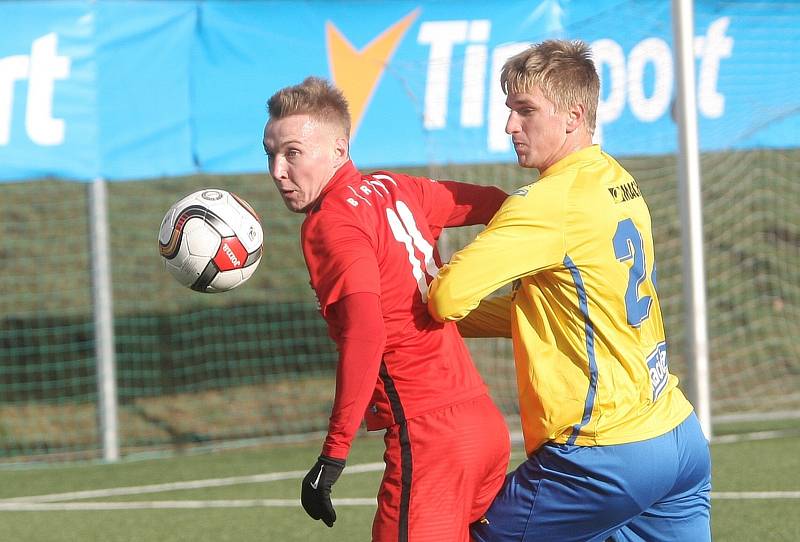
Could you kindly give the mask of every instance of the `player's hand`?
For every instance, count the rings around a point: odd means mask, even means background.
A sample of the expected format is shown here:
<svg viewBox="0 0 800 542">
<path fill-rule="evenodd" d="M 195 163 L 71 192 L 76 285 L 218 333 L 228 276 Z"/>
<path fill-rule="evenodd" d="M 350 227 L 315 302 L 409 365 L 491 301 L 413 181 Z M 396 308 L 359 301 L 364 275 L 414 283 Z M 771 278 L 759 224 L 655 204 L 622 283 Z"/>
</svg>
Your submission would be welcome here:
<svg viewBox="0 0 800 542">
<path fill-rule="evenodd" d="M 317 520 L 321 519 L 328 527 L 332 527 L 336 519 L 336 514 L 330 499 L 332 485 L 336 482 L 345 466 L 345 461 L 332 458 L 321 455 L 318 460 L 305 477 L 302 483 L 301 498 L 302 506 L 311 518 Z"/>
</svg>

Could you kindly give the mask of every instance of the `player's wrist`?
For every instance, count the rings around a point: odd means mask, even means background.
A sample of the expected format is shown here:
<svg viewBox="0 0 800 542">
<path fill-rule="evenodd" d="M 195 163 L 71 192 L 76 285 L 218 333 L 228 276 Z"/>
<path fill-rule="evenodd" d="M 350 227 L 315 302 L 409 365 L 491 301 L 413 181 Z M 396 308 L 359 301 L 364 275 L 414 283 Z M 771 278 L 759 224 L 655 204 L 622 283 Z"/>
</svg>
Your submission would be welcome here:
<svg viewBox="0 0 800 542">
<path fill-rule="evenodd" d="M 341 459 L 333 457 L 323 454 L 321 454 L 317 459 L 321 462 L 330 465 L 333 467 L 338 467 L 342 470 L 346 464 L 346 459 Z"/>
<path fill-rule="evenodd" d="M 321 448 L 320 455 L 333 459 L 341 461 L 345 461 L 350 451 L 350 443 L 336 442 L 331 439 L 331 442 L 325 441 Z"/>
</svg>

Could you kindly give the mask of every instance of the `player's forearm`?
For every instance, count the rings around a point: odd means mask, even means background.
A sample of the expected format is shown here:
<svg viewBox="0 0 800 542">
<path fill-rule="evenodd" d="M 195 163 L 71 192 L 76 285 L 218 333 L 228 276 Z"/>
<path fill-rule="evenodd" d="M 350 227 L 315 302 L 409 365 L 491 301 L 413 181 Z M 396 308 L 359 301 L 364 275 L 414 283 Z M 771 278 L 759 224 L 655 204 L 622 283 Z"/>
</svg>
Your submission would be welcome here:
<svg viewBox="0 0 800 542">
<path fill-rule="evenodd" d="M 359 427 L 373 392 L 378 376 L 385 340 L 382 316 L 377 296 L 373 294 L 353 294 L 336 303 L 334 309 L 342 328 L 341 334 L 338 340 L 339 358 L 337 366 L 336 393 L 328 430 L 322 452 L 326 456 L 342 459 L 347 457 L 353 439 Z"/>
<path fill-rule="evenodd" d="M 428 305 L 429 313 L 438 321 L 457 321 L 465 317 L 478 306 L 481 300 L 505 285 L 539 270 L 560 264 L 563 259 L 563 236 L 550 235 L 549 225 L 540 223 L 535 212 L 531 213 L 520 203 L 520 198 L 508 198 L 486 229 L 479 234 L 474 241 L 455 254 L 448 265 L 443 266 L 431 284 Z"/>
<path fill-rule="evenodd" d="M 511 294 L 507 295 L 483 299 L 475 310 L 471 311 L 467 316 L 456 323 L 462 336 L 468 338 L 495 338 L 500 337 L 511 338 L 512 305 L 511 300 Z"/>
<path fill-rule="evenodd" d="M 509 276 L 507 270 L 509 266 L 504 265 L 504 258 L 497 258 L 498 251 L 490 243 L 480 243 L 480 238 L 454 256 L 450 264 L 443 266 L 430 286 L 428 305 L 428 310 L 432 317 L 438 321 L 457 321 L 463 319 L 472 311 L 477 308 L 482 300 L 515 278 L 514 276 Z M 484 246 L 492 249 L 488 252 L 483 250 Z"/>
<path fill-rule="evenodd" d="M 337 370 L 337 390 L 328 430 L 322 451 L 323 455 L 341 459 L 345 459 L 362 420 L 377 381 L 384 342 L 344 341 L 345 345 L 353 343 L 349 346 L 345 346 L 341 353 Z"/>
</svg>

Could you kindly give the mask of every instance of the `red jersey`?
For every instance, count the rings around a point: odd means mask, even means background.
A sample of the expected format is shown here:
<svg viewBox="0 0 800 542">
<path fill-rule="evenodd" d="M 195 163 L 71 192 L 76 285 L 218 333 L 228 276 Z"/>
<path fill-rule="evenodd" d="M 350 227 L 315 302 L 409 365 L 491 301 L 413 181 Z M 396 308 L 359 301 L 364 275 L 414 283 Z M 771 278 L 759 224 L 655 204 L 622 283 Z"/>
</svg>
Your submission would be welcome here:
<svg viewBox="0 0 800 542">
<path fill-rule="evenodd" d="M 374 385 L 349 387 L 347 393 L 353 397 L 339 397 L 342 389 L 337 380 L 337 395 L 323 454 L 344 458 L 365 411 L 352 412 L 353 405 L 367 405 L 365 416 L 368 430 L 381 429 L 427 412 L 487 393 L 486 388 L 454 323 L 438 323 L 430 317 L 426 306 L 428 286 L 442 264 L 435 244 L 444 227 L 487 223 L 507 196 L 500 189 L 385 172 L 363 175 L 348 161 L 334 175 L 305 219 L 301 232 L 302 247 L 314 290 L 333 339 L 341 346 L 340 327 L 331 306 L 351 294 L 374 294 L 378 296 L 386 340 L 381 359 L 348 361 L 363 366 L 337 370 L 337 379 L 363 377 L 374 360 L 378 377 Z"/>
</svg>

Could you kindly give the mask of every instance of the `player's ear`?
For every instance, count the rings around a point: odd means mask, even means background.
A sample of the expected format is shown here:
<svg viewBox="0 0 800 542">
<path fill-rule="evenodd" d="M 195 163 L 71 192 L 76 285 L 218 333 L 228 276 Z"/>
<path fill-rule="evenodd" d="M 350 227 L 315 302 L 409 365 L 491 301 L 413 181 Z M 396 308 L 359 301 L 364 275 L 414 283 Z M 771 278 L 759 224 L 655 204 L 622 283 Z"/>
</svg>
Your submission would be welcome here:
<svg viewBox="0 0 800 542">
<path fill-rule="evenodd" d="M 567 122 L 566 129 L 567 133 L 571 133 L 584 124 L 585 120 L 586 109 L 583 103 L 578 103 L 569 107 L 567 117 Z"/>
<path fill-rule="evenodd" d="M 345 137 L 338 137 L 335 139 L 334 152 L 335 160 L 337 167 L 340 165 L 345 163 L 349 158 L 349 140 Z"/>
</svg>

